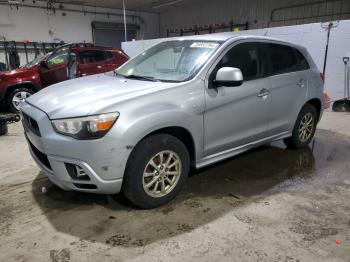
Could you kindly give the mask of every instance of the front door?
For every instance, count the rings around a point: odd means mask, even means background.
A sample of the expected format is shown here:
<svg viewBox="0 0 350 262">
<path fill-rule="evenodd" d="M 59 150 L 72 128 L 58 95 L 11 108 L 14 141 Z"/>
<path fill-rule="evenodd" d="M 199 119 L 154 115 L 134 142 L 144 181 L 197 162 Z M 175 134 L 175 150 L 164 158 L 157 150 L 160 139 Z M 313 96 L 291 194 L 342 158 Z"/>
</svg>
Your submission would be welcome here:
<svg viewBox="0 0 350 262">
<path fill-rule="evenodd" d="M 208 156 L 226 150 L 244 145 L 266 137 L 269 120 L 269 106 L 271 102 L 270 95 L 271 84 L 269 77 L 263 77 L 262 63 L 260 52 L 259 43 L 245 42 L 234 45 L 226 54 L 224 54 L 210 74 L 208 82 L 209 87 L 215 77 L 217 70 L 222 67 L 233 67 L 241 69 L 244 79 L 243 85 L 234 87 L 222 86 L 215 88 L 208 88 L 206 91 L 206 110 L 204 118 L 204 128 L 205 132 L 204 139 L 204 155 Z"/>
<path fill-rule="evenodd" d="M 46 62 L 46 66 L 41 66 L 40 71 L 40 75 L 41 81 L 44 87 L 51 85 L 58 82 L 64 81 L 69 79 L 69 59 L 70 47 L 68 46 L 64 46 L 55 50 L 52 55 L 48 58 Z"/>
</svg>

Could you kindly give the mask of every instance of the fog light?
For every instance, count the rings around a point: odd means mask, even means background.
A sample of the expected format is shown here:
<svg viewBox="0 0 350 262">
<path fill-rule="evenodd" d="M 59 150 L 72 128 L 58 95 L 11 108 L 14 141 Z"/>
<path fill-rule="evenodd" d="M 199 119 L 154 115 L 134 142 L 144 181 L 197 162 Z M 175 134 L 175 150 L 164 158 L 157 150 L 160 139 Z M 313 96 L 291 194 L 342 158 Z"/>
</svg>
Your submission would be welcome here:
<svg viewBox="0 0 350 262">
<path fill-rule="evenodd" d="M 68 174 L 74 179 L 81 180 L 90 180 L 89 176 L 87 175 L 85 171 L 81 166 L 73 164 L 67 163 L 65 163 Z"/>
</svg>

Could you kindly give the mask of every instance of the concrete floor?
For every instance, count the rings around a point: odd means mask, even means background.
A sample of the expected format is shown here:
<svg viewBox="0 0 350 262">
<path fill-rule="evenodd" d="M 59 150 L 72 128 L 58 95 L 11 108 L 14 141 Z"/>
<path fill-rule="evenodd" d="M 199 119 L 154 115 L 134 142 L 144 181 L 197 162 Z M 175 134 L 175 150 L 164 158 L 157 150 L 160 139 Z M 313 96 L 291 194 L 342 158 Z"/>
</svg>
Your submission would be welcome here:
<svg viewBox="0 0 350 262">
<path fill-rule="evenodd" d="M 286 150 L 281 142 L 263 147 L 203 170 L 193 172 L 186 187 L 177 199 L 166 206 L 153 210 L 136 210 L 121 196 L 110 196 L 65 192 L 50 184 L 31 159 L 19 124 L 10 125 L 9 136 L 0 137 L 0 261 L 182 261 L 281 261 L 285 262 L 308 261 L 350 261 L 350 114 L 325 112 L 314 141 L 307 150 Z M 47 193 L 40 192 L 43 186 L 47 186 Z"/>
</svg>

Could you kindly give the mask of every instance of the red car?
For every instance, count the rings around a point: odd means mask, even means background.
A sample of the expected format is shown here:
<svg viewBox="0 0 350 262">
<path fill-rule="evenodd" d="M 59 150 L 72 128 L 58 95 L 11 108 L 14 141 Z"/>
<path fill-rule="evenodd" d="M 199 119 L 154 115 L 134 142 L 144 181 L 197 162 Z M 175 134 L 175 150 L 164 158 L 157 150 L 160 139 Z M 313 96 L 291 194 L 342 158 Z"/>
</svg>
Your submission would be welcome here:
<svg viewBox="0 0 350 262">
<path fill-rule="evenodd" d="M 130 58 L 120 49 L 114 48 L 83 46 L 68 44 L 59 47 L 52 52 L 34 60 L 23 67 L 15 70 L 4 72 L 0 72 L 0 102 L 5 103 L 12 112 L 18 112 L 20 104 L 20 102 L 32 94 L 47 86 L 63 81 L 74 78 L 79 77 L 107 72 L 114 70 L 127 61 Z"/>
</svg>

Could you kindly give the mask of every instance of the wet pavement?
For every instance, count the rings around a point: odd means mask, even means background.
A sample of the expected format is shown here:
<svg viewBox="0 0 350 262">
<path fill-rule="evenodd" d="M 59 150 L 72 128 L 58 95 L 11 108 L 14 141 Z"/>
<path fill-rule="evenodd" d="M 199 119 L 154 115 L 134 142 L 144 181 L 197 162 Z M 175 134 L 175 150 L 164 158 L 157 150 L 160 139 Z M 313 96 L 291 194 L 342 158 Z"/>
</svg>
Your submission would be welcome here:
<svg viewBox="0 0 350 262">
<path fill-rule="evenodd" d="M 350 204 L 348 200 L 350 189 L 350 138 L 330 131 L 318 130 L 315 138 L 309 148 L 298 150 L 288 149 L 280 142 L 261 147 L 202 170 L 192 171 L 184 189 L 176 199 L 166 206 L 151 210 L 141 210 L 134 207 L 121 195 L 107 196 L 63 191 L 50 183 L 45 176 L 33 168 L 24 171 L 36 172 L 33 180 L 22 183 L 2 185 L 0 189 L 0 261 L 87 261 L 114 261 L 134 260 L 173 261 L 213 260 L 220 257 L 220 261 L 318 261 L 323 258 L 327 261 L 350 261 Z M 347 243 L 348 248 L 334 244 L 337 238 Z M 44 185 L 48 191 L 44 194 L 40 191 Z"/>
</svg>

